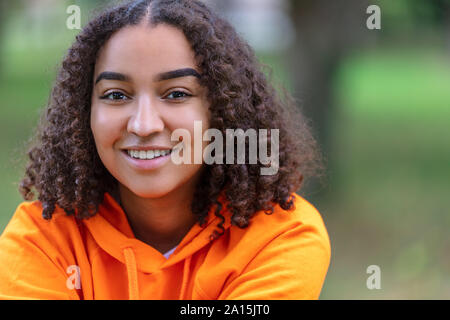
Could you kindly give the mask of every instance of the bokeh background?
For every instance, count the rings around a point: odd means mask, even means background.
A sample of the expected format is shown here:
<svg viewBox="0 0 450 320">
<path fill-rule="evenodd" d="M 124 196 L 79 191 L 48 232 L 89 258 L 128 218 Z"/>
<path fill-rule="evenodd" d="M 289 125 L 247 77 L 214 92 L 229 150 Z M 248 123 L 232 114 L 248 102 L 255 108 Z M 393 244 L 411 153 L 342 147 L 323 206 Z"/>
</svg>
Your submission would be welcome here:
<svg viewBox="0 0 450 320">
<path fill-rule="evenodd" d="M 261 61 L 273 70 L 268 74 L 275 83 L 283 85 L 297 100 L 301 109 L 310 120 L 327 162 L 327 178 L 312 183 L 300 193 L 321 212 L 329 233 L 332 247 L 332 259 L 320 299 L 450 299 L 450 240 L 448 234 L 450 220 L 450 0 L 440 0 L 204 0 L 230 21 L 255 49 Z M 22 200 L 17 190 L 26 162 L 27 141 L 33 137 L 39 117 L 46 104 L 57 69 L 62 57 L 79 30 L 70 30 L 66 27 L 67 7 L 74 4 L 80 6 L 82 26 L 101 7 L 110 2 L 103 0 L 25 0 L 11 1 L 1 0 L 0 5 L 0 146 L 2 150 L 0 154 L 0 232 L 4 228 Z M 365 9 L 373 3 L 381 8 L 381 30 L 369 30 L 365 23 L 370 16 Z M 381 289 L 367 289 L 367 268 L 375 264 L 381 269 Z"/>
</svg>

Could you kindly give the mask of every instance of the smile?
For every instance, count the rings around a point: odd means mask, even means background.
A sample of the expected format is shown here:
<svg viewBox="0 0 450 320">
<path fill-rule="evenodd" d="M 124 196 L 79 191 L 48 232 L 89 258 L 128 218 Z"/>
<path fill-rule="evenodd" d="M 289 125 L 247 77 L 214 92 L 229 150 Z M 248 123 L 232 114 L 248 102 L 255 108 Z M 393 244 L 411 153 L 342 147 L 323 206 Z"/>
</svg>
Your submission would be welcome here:
<svg viewBox="0 0 450 320">
<path fill-rule="evenodd" d="M 130 157 L 137 159 L 146 160 L 150 160 L 156 158 L 165 156 L 171 153 L 171 150 L 146 150 L 148 151 L 142 150 L 126 150 L 126 151 Z"/>
</svg>

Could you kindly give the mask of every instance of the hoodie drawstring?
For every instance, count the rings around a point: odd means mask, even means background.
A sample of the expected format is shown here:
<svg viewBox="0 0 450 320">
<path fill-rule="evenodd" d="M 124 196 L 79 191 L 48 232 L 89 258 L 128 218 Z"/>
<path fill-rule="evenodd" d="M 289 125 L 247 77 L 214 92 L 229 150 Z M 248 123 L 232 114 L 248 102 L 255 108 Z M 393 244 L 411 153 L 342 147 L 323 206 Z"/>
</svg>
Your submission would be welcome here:
<svg viewBox="0 0 450 320">
<path fill-rule="evenodd" d="M 129 300 L 139 300 L 139 292 L 137 274 L 137 267 L 136 262 L 135 255 L 132 248 L 128 247 L 123 250 L 127 272 L 128 280 L 128 284 Z M 189 277 L 190 266 L 191 262 L 191 256 L 186 258 L 183 269 L 183 273 L 181 289 L 180 293 L 179 300 L 183 300 L 186 294 Z"/>
<path fill-rule="evenodd" d="M 183 273 L 182 284 L 180 293 L 179 300 L 183 300 L 185 293 L 187 289 L 187 285 L 189 278 L 189 272 L 191 260 L 191 256 L 187 257 L 185 262 L 184 265 Z"/>
<path fill-rule="evenodd" d="M 124 254 L 128 278 L 128 284 L 129 300 L 138 300 L 139 298 L 139 294 L 137 274 L 137 269 L 135 255 L 132 248 L 128 247 L 123 250 Z"/>
</svg>

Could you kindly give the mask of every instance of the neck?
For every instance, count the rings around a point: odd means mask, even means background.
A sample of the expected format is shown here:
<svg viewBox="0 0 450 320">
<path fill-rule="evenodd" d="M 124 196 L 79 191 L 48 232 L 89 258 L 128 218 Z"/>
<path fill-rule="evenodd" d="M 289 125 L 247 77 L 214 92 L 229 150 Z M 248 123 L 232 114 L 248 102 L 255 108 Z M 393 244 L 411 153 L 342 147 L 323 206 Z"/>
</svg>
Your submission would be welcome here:
<svg viewBox="0 0 450 320">
<path fill-rule="evenodd" d="M 195 188 L 195 181 L 193 181 L 159 198 L 145 198 L 137 195 L 124 186 L 119 185 L 119 193 L 122 207 L 127 215 L 131 228 L 136 238 L 150 245 L 157 250 L 164 253 L 171 249 L 179 243 L 195 223 L 196 219 L 191 210 L 191 205 Z"/>
</svg>

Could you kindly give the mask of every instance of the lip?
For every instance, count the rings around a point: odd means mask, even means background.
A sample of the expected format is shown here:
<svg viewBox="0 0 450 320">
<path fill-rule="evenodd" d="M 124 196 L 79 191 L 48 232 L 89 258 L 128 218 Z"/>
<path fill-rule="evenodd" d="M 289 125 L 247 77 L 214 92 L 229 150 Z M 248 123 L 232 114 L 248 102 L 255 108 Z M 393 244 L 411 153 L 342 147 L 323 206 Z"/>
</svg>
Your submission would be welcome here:
<svg viewBox="0 0 450 320">
<path fill-rule="evenodd" d="M 121 148 L 122 150 L 126 152 L 128 150 L 140 150 L 144 151 L 151 150 L 171 150 L 172 148 L 173 147 L 161 146 L 153 145 L 151 146 L 132 146 Z"/>
<path fill-rule="evenodd" d="M 125 157 L 125 159 L 130 166 L 136 169 L 141 170 L 154 170 L 159 168 L 166 164 L 171 158 L 171 153 L 164 156 L 159 156 L 159 157 L 147 160 L 148 159 L 137 159 L 132 157 L 128 154 L 127 150 L 152 150 L 156 149 L 163 150 L 172 150 L 169 148 L 156 147 L 152 146 L 153 147 L 134 147 L 121 150 L 121 154 Z"/>
</svg>

